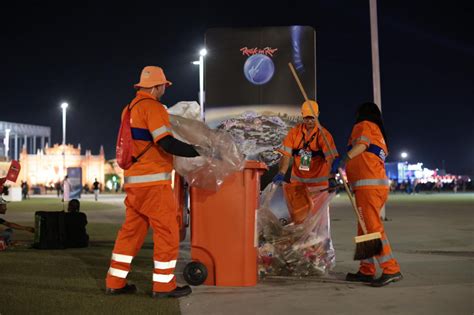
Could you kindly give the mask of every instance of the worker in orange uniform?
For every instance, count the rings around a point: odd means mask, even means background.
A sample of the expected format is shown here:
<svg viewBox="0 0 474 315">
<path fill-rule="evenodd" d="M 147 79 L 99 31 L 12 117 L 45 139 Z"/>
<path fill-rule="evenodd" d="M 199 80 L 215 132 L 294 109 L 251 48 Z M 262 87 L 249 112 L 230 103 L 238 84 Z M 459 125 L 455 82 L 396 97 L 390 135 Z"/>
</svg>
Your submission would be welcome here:
<svg viewBox="0 0 474 315">
<path fill-rule="evenodd" d="M 346 165 L 346 172 L 348 180 L 355 194 L 356 203 L 361 212 L 367 227 L 367 233 L 381 232 L 382 238 L 383 250 L 380 256 L 375 257 L 383 271 L 379 278 L 375 279 L 376 269 L 374 258 L 361 260 L 358 273 L 347 273 L 346 280 L 370 283 L 372 286 L 379 287 L 401 280 L 403 276 L 400 272 L 400 266 L 394 257 L 380 217 L 380 212 L 388 197 L 389 189 L 389 180 L 387 179 L 384 162 L 388 153 L 386 136 L 382 116 L 380 111 L 376 104 L 368 102 L 361 105 L 358 110 L 355 124 L 348 142 L 348 152 L 342 159 L 340 167 Z M 359 224 L 358 229 L 358 236 L 363 233 Z"/>
<path fill-rule="evenodd" d="M 328 187 L 328 182 L 331 187 L 338 186 L 331 171 L 332 162 L 339 155 L 331 135 L 324 127 L 321 127 L 329 143 L 329 147 L 327 146 L 319 129 L 316 125 L 315 119 L 319 114 L 319 107 L 317 102 L 309 100 L 304 102 L 301 108 L 301 112 L 303 119 L 303 123 L 295 126 L 288 133 L 279 151 L 282 155 L 279 166 L 279 171 L 273 179 L 274 183 L 279 184 L 284 180 L 284 176 L 290 166 L 291 157 L 295 157 L 292 168 L 291 181 L 303 183 L 311 188 L 322 189 Z"/>
<path fill-rule="evenodd" d="M 126 214 L 125 220 L 118 233 L 106 279 L 106 294 L 115 294 L 134 293 L 138 290 L 135 285 L 127 283 L 126 278 L 131 268 L 132 261 L 142 246 L 150 224 L 153 230 L 154 252 L 153 292 L 152 296 L 156 298 L 169 297 L 180 297 L 190 294 L 192 289 L 188 286 L 178 287 L 174 273 L 178 255 L 179 245 L 179 224 L 177 218 L 177 211 L 171 187 L 171 174 L 173 167 L 173 155 L 188 157 L 194 157 L 199 155 L 193 146 L 180 141 L 174 138 L 172 133 L 167 110 L 160 102 L 160 98 L 164 95 L 166 87 L 173 84 L 167 80 L 163 71 L 160 67 L 148 66 L 142 70 L 140 80 L 134 87 L 138 90 L 135 97 L 129 105 L 131 110 L 131 124 L 134 156 L 139 156 L 129 169 L 125 170 L 124 179 Z"/>
</svg>

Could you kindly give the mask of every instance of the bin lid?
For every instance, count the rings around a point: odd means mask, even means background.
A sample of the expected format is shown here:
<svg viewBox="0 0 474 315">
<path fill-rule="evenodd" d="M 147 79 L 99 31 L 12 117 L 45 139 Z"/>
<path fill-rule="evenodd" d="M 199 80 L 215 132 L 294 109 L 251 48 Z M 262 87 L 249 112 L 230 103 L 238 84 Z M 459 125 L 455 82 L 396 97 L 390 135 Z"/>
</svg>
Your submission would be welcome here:
<svg viewBox="0 0 474 315">
<path fill-rule="evenodd" d="M 268 166 L 263 162 L 254 160 L 247 160 L 246 159 L 244 168 L 247 169 L 255 169 L 268 170 Z"/>
</svg>

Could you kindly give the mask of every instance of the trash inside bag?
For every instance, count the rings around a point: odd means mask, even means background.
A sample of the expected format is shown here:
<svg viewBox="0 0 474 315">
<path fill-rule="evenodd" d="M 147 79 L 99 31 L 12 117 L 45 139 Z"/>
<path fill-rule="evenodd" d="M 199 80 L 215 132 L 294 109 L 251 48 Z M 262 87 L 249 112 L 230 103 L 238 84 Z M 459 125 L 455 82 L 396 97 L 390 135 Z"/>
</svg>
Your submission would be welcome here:
<svg viewBox="0 0 474 315">
<path fill-rule="evenodd" d="M 335 266 L 335 254 L 330 233 L 329 210 L 328 206 L 334 195 L 326 192 L 320 192 L 318 188 L 309 187 L 308 191 L 311 199 L 312 208 L 307 213 L 305 218 L 299 223 L 293 222 L 283 225 L 280 217 L 285 211 L 281 209 L 286 205 L 286 217 L 291 216 L 291 209 L 288 200 L 281 202 L 283 187 L 271 184 L 262 192 L 261 201 L 261 207 L 257 213 L 257 224 L 259 240 L 258 257 L 258 269 L 260 277 L 271 276 L 320 276 L 324 275 Z M 277 210 L 272 209 L 275 205 L 274 198 L 280 199 Z"/>
<path fill-rule="evenodd" d="M 200 156 L 194 158 L 174 157 L 174 167 L 177 172 L 186 179 L 189 185 L 209 190 L 217 191 L 224 181 L 225 178 L 232 173 L 243 169 L 245 161 L 243 154 L 239 151 L 232 138 L 228 133 L 222 130 L 212 130 L 203 122 L 174 115 L 170 115 L 170 122 L 172 127 L 173 135 L 178 139 L 187 143 L 195 145 Z"/>
<path fill-rule="evenodd" d="M 279 185 L 275 185 L 270 193 L 262 193 L 260 196 L 260 205 L 267 205 L 266 209 L 269 209 L 270 211 L 276 218 L 280 223 L 280 225 L 284 225 L 288 224 L 292 221 L 289 208 L 286 201 L 284 195 L 283 186 Z M 262 212 L 263 214 L 266 212 Z"/>
</svg>

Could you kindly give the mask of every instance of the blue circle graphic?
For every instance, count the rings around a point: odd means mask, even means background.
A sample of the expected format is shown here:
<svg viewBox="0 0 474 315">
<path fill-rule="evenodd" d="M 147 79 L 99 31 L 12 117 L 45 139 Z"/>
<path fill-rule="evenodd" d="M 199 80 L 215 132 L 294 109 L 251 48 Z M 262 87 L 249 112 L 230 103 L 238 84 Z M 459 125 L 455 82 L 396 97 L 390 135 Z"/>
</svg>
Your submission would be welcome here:
<svg viewBox="0 0 474 315">
<path fill-rule="evenodd" d="M 247 80 L 253 84 L 257 85 L 261 85 L 265 84 L 270 81 L 273 76 L 275 68 L 272 60 L 268 56 L 261 54 L 256 54 L 249 57 L 246 61 L 244 65 L 244 74 Z"/>
</svg>

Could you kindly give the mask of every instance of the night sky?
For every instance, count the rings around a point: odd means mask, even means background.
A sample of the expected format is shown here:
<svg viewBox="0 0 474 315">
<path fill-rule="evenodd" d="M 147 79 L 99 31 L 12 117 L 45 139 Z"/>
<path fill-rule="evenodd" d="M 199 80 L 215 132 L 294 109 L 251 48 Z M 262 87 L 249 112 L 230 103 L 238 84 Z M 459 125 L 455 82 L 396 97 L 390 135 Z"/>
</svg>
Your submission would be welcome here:
<svg viewBox="0 0 474 315">
<path fill-rule="evenodd" d="M 217 8 L 209 2 L 194 2 L 194 7 L 170 8 L 162 1 L 149 2 L 137 1 L 124 5 L 117 2 L 80 2 L 10 1 L 2 3 L 0 11 L 1 57 L 0 120 L 48 126 L 52 127 L 52 143 L 60 143 L 62 138 L 62 119 L 60 105 L 63 100 L 69 103 L 67 115 L 67 141 L 98 154 L 100 145 L 104 145 L 107 158 L 114 158 L 114 148 L 121 110 L 134 96 L 132 85 L 138 81 L 140 71 L 144 65 L 160 65 L 174 84 L 161 101 L 169 106 L 183 100 L 198 100 L 198 67 L 191 64 L 203 44 L 206 29 L 216 27 L 247 27 L 309 25 L 317 31 L 317 70 L 318 100 L 321 110 L 320 122 L 332 132 L 342 153 L 352 127 L 356 105 L 373 99 L 369 15 L 369 0 L 363 1 L 316 1 L 313 10 L 296 1 L 276 2 L 234 1 L 239 7 Z M 448 172 L 474 175 L 473 107 L 474 103 L 474 37 L 471 32 L 474 12 L 471 1 L 379 1 L 378 8 L 382 106 L 389 142 L 390 160 L 397 160 L 403 150 L 409 152 L 409 162 L 424 162 L 428 168 L 441 168 L 444 160 Z"/>
</svg>

